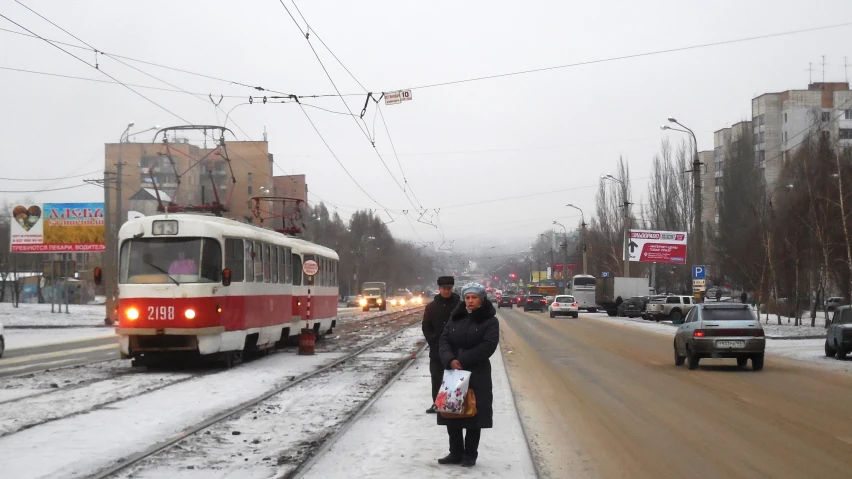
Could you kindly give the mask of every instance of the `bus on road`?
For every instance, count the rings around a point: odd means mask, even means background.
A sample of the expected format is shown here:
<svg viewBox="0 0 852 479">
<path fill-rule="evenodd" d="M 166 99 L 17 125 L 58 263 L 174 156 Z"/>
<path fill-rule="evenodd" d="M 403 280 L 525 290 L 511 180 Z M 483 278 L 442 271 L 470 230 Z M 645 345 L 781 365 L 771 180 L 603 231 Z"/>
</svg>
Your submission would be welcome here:
<svg viewBox="0 0 852 479">
<path fill-rule="evenodd" d="M 592 313 L 597 311 L 596 298 L 596 278 L 590 275 L 576 275 L 568 280 L 567 284 L 568 290 L 567 294 L 573 296 L 578 304 L 578 309 L 587 311 Z"/>
</svg>

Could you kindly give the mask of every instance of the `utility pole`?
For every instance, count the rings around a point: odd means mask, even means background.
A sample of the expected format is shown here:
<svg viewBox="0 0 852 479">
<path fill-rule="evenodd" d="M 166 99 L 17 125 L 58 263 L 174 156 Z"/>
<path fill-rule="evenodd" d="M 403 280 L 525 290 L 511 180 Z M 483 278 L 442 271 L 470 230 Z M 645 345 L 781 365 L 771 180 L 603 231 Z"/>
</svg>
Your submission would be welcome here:
<svg viewBox="0 0 852 479">
<path fill-rule="evenodd" d="M 630 218 L 629 209 L 630 204 L 627 199 L 626 194 L 626 186 L 624 192 L 625 196 L 623 204 L 624 212 L 624 217 L 623 221 L 624 225 L 624 243 L 623 247 L 624 263 L 624 277 L 630 277 L 629 241 Z"/>
<path fill-rule="evenodd" d="M 582 250 L 583 270 L 583 274 L 586 275 L 588 274 L 587 269 L 587 246 L 586 225 L 583 210 L 571 204 L 565 205 L 581 212 L 581 228 L 582 244 L 581 246 Z M 566 255 L 567 253 L 567 231 L 566 233 Z"/>
<path fill-rule="evenodd" d="M 692 136 L 694 148 L 694 157 L 691 171 L 693 180 L 693 204 L 694 208 L 693 227 L 694 244 L 693 265 L 703 265 L 703 229 L 701 220 L 703 208 L 703 200 L 701 184 L 701 168 L 702 164 L 699 159 L 697 139 L 694 133 L 691 129 L 680 123 L 674 117 L 669 117 L 668 121 L 682 127 Z M 685 131 L 664 126 L 663 129 L 670 129 L 678 131 Z"/>
</svg>

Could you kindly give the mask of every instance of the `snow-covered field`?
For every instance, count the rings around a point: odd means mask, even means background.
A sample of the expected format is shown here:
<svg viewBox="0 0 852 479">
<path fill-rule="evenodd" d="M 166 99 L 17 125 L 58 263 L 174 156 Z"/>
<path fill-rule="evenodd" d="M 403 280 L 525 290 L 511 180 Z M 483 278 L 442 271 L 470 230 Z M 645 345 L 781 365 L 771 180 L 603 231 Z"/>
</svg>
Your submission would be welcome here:
<svg viewBox="0 0 852 479">
<path fill-rule="evenodd" d="M 120 477 L 147 478 L 163 478 L 225 477 L 256 478 L 283 477 L 290 472 L 327 437 L 338 428 L 393 375 L 399 364 L 409 358 L 423 340 L 422 334 L 417 328 L 409 328 L 391 341 L 293 388 L 283 392 L 227 421 L 218 424 L 201 433 L 191 437 L 172 448 L 135 466 L 132 470 L 125 471 Z"/>
<path fill-rule="evenodd" d="M 11 303 L 0 303 L 0 323 L 6 328 L 48 328 L 71 327 L 97 327 L 108 329 L 104 322 L 106 310 L 104 305 L 69 305 L 68 314 L 64 312 L 64 305 L 61 313 L 51 313 L 51 304 L 29 304 L 21 303 L 18 308 L 14 308 Z"/>
<path fill-rule="evenodd" d="M 0 418 L 0 450 L 4 450 L 3 477 L 78 477 L 88 475 L 134 453 L 144 450 L 210 417 L 262 394 L 341 357 L 342 352 L 320 352 L 313 356 L 298 356 L 293 348 L 225 371 L 185 372 L 161 372 L 129 369 L 127 361 L 117 361 L 5 379 L 0 394 L 4 414 Z M 267 401 L 264 405 L 227 422 L 218 431 L 193 437 L 201 441 L 203 453 L 215 444 L 225 445 L 227 439 L 252 450 L 263 449 L 263 457 L 257 457 L 259 467 L 268 473 L 294 466 L 301 454 L 311 449 L 311 442 L 323 438 L 327 429 L 343 422 L 349 411 L 380 387 L 382 382 L 423 338 L 419 328 L 410 328 L 388 343 L 371 350 L 369 356 L 348 361 Z M 203 454 L 203 461 L 194 464 L 192 454 L 176 453 L 183 463 L 174 458 L 155 464 L 168 466 L 171 471 L 192 471 L 189 466 L 205 468 L 208 474 L 225 466 L 241 472 L 248 449 L 239 449 L 232 458 L 225 454 Z M 187 465 L 186 469 L 171 467 L 173 462 Z M 277 410 L 264 422 L 260 417 Z M 288 447 L 280 447 L 285 440 L 291 440 Z M 240 472 L 235 477 L 247 477 Z M 267 456 L 276 458 L 262 461 Z"/>
<path fill-rule="evenodd" d="M 48 345 L 81 340 L 102 338 L 103 337 L 117 337 L 112 328 L 65 328 L 55 329 L 51 328 L 39 329 L 31 329 L 7 329 L 4 334 L 4 337 L 7 350 L 19 349 L 28 347 Z"/>
<path fill-rule="evenodd" d="M 420 355 L 415 362 L 316 463 L 303 477 L 310 478 L 335 479 L 364 478 L 437 478 L 460 477 L 529 478 L 537 477 L 516 409 L 499 347 L 491 359 L 494 394 L 494 429 L 483 429 L 477 464 L 473 469 L 467 470 L 458 466 L 440 466 L 436 460 L 448 453 L 448 440 L 445 426 L 437 426 L 435 415 L 423 414 L 430 401 L 429 359 L 427 354 Z"/>
</svg>

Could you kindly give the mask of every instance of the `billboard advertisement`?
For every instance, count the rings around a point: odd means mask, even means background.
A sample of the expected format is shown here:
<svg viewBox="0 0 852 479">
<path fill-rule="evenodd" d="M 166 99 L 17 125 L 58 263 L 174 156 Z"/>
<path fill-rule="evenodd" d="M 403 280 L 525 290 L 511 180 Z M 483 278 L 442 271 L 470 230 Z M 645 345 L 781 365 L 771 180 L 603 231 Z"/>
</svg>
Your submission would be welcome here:
<svg viewBox="0 0 852 479">
<path fill-rule="evenodd" d="M 38 253 L 103 252 L 105 247 L 104 203 L 45 203 L 30 205 L 17 205 L 12 209 L 10 252 Z"/>
<path fill-rule="evenodd" d="M 640 230 L 630 230 L 628 249 L 629 261 L 640 262 L 679 264 L 685 264 L 687 253 L 687 232 Z"/>
</svg>

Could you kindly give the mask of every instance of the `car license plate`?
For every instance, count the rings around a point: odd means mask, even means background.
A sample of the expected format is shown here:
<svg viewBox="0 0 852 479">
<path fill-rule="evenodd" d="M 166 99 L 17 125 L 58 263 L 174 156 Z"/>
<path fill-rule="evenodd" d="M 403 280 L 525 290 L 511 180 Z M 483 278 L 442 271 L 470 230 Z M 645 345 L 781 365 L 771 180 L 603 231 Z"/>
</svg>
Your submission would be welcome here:
<svg viewBox="0 0 852 479">
<path fill-rule="evenodd" d="M 717 341 L 716 346 L 720 348 L 745 348 L 745 341 Z"/>
</svg>

